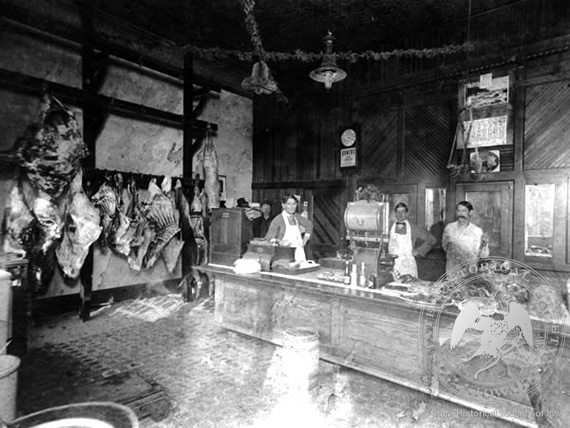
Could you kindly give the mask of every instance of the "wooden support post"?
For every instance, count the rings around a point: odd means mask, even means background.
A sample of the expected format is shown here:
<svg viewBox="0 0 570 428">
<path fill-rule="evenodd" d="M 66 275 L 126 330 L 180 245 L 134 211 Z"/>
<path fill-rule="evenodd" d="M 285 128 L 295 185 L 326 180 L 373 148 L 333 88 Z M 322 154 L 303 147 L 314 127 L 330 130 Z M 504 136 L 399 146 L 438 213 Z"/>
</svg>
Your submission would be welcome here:
<svg viewBox="0 0 570 428">
<path fill-rule="evenodd" d="M 90 0 L 83 0 L 80 4 L 80 12 L 83 32 L 82 55 L 82 82 L 84 95 L 83 112 L 83 137 L 89 153 L 83 164 L 84 171 L 89 172 L 95 168 L 95 156 L 96 142 L 101 124 L 101 116 L 95 101 L 99 84 L 97 77 L 104 75 L 98 67 L 93 42 L 93 18 L 95 5 Z M 89 251 L 80 273 L 81 286 L 79 315 L 82 321 L 86 321 L 90 319 L 93 268 L 94 264 L 93 248 L 95 244 L 90 246 Z"/>
<path fill-rule="evenodd" d="M 193 58 L 190 53 L 186 53 L 184 57 L 183 98 L 183 145 L 182 180 L 184 189 L 191 187 L 193 176 L 193 159 L 196 149 L 193 145 L 193 128 L 194 124 L 193 103 Z M 194 235 L 184 234 L 188 236 L 183 236 L 184 241 L 181 259 L 181 266 L 183 281 L 186 281 L 185 287 L 187 288 L 189 300 L 193 300 L 192 297 L 191 285 L 192 277 L 191 273 L 196 253 L 196 243 L 190 241 L 194 239 Z"/>
</svg>

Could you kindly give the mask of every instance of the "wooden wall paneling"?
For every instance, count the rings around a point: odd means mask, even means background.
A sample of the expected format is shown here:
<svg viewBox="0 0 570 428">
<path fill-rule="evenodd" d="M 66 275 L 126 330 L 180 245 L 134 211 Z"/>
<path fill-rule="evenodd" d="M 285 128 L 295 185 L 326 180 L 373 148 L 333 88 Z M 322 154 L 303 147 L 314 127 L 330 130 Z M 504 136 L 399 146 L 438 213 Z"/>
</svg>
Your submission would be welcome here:
<svg viewBox="0 0 570 428">
<path fill-rule="evenodd" d="M 369 176 L 392 177 L 396 177 L 396 154 L 398 115 L 397 111 L 380 111 L 372 106 L 365 116 L 361 117 L 361 152 L 362 164 L 360 172 L 360 176 Z"/>
<path fill-rule="evenodd" d="M 514 179 L 513 203 L 514 213 L 521 213 L 518 215 L 513 214 L 513 257 L 517 260 L 524 260 L 525 244 L 525 239 L 524 235 L 525 231 L 525 186 L 526 182 L 524 178 L 520 176 Z"/>
<path fill-rule="evenodd" d="M 566 245 L 564 245 L 564 250 L 566 253 L 566 264 L 570 264 L 570 178 L 565 177 L 566 183 Z M 570 307 L 570 296 L 568 296 L 569 302 Z"/>
<path fill-rule="evenodd" d="M 426 197 L 425 193 L 426 187 L 425 182 L 419 182 L 417 189 L 417 199 L 416 220 L 416 224 L 420 227 L 425 228 L 426 206 Z"/>
<path fill-rule="evenodd" d="M 396 154 L 396 175 L 399 181 L 404 175 L 403 167 L 404 163 L 404 142 L 405 134 L 404 129 L 406 125 L 405 123 L 406 119 L 404 109 L 399 108 L 397 118 L 397 131 Z"/>
<path fill-rule="evenodd" d="M 567 197 L 568 191 L 567 189 L 568 179 L 560 179 L 556 181 L 555 199 L 554 222 L 554 250 L 553 259 L 555 266 L 558 266 L 566 264 L 567 256 L 566 252 L 567 240 L 567 230 L 566 228 L 567 218 L 566 214 L 568 201 Z"/>
<path fill-rule="evenodd" d="M 317 258 L 328 256 L 334 256 L 337 248 L 340 246 L 340 239 L 344 230 L 343 226 L 344 222 L 343 215 L 345 206 L 342 205 L 342 189 L 317 189 L 313 195 L 313 206 L 312 219 L 314 226 L 314 232 L 311 241 L 311 245 Z"/>
<path fill-rule="evenodd" d="M 357 122 L 354 120 L 345 119 L 350 113 L 350 107 L 348 106 L 342 108 L 335 108 L 332 112 L 330 133 L 327 139 L 322 142 L 324 146 L 321 152 L 322 165 L 320 179 L 331 179 L 340 178 L 342 175 L 340 169 L 340 153 L 339 149 L 340 145 L 340 133 L 343 125 L 346 124 L 350 125 Z M 362 157 L 357 161 L 362 163 Z M 362 141 L 362 137 L 360 134 L 360 138 Z"/>
<path fill-rule="evenodd" d="M 504 170 L 510 171 L 514 170 L 514 150 L 516 128 L 518 124 L 516 118 L 516 113 L 515 106 L 517 102 L 517 71 L 511 68 L 508 72 L 509 83 L 508 92 L 508 102 L 506 107 L 507 123 L 507 131 L 506 140 L 508 145 L 500 147 L 505 150 L 510 149 L 504 152 L 505 158 L 505 162 L 503 162 L 503 150 L 501 150 L 501 170 L 503 170 L 503 163 L 504 165 Z"/>
<path fill-rule="evenodd" d="M 433 105 L 424 105 L 408 107 L 404 110 L 405 119 L 403 157 L 403 175 L 434 175 L 447 173 L 446 165 L 448 160 L 451 143 L 450 138 L 450 112 L 447 104 L 437 104 Z"/>
<path fill-rule="evenodd" d="M 296 122 L 295 130 L 297 142 L 297 150 L 296 154 L 297 168 L 296 180 L 312 180 L 316 178 L 320 175 L 320 164 L 321 162 L 320 155 L 322 140 L 322 128 L 321 124 L 324 118 L 321 112 L 317 109 L 300 107 L 304 110 L 295 116 Z"/>
<path fill-rule="evenodd" d="M 274 133 L 275 111 L 275 101 L 260 97 L 254 98 L 254 113 L 253 158 L 253 167 L 252 180 L 254 183 L 275 181 L 276 177 L 276 163 L 274 162 L 275 154 L 276 137 Z"/>
<path fill-rule="evenodd" d="M 514 107 L 514 128 L 513 143 L 514 147 L 513 162 L 513 170 L 519 174 L 523 169 L 524 157 L 524 137 L 525 121 L 526 89 L 518 84 L 518 80 L 520 76 L 525 70 L 521 67 L 518 71 L 514 78 L 515 80 L 513 99 L 511 103 Z M 515 192 L 516 188 L 517 183 L 515 183 Z"/>
<path fill-rule="evenodd" d="M 567 112 L 570 108 L 570 89 L 567 81 L 559 81 L 526 88 L 524 127 L 524 169 L 541 169 L 570 167 L 570 146 L 567 139 L 570 132 L 570 116 Z"/>
</svg>

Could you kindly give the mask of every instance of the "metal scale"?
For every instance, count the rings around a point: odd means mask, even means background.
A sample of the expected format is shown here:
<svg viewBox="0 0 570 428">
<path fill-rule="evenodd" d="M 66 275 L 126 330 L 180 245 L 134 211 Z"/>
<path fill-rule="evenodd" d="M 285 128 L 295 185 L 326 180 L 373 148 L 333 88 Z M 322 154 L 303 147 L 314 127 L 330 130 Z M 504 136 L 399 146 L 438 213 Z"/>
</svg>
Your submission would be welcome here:
<svg viewBox="0 0 570 428">
<path fill-rule="evenodd" d="M 389 202 L 381 202 L 360 200 L 348 203 L 344 214 L 344 221 L 347 231 L 346 238 L 353 253 L 353 262 L 357 264 L 359 269 L 363 262 L 364 263 L 366 275 L 377 274 L 382 255 L 387 253 L 389 226 Z"/>
</svg>

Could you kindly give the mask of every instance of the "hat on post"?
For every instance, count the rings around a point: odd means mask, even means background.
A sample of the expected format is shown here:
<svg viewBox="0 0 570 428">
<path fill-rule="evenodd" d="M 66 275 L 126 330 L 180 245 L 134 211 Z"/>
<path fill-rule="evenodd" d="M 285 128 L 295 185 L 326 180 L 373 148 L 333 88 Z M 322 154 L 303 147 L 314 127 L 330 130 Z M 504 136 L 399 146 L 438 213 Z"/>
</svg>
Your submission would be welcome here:
<svg viewBox="0 0 570 428">
<path fill-rule="evenodd" d="M 243 198 L 238 198 L 237 203 L 237 207 L 249 208 L 249 204 L 246 199 L 242 197 Z"/>
</svg>

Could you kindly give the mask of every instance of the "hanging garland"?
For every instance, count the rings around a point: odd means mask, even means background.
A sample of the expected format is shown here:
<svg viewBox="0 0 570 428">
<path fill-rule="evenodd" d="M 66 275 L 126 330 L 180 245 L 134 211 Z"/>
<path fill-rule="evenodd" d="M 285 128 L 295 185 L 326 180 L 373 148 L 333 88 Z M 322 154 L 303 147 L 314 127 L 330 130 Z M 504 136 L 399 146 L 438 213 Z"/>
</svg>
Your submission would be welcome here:
<svg viewBox="0 0 570 428">
<path fill-rule="evenodd" d="M 369 50 L 360 53 L 352 52 L 335 52 L 336 58 L 342 60 L 352 63 L 362 60 L 372 60 L 376 61 L 385 60 L 392 58 L 433 58 L 437 56 L 453 55 L 473 49 L 473 45 L 464 44 L 460 45 L 455 44 L 436 48 L 412 49 L 398 49 L 391 51 L 378 52 Z M 217 48 L 201 48 L 187 44 L 184 48 L 185 51 L 199 57 L 206 59 L 219 59 L 236 58 L 239 60 L 247 62 L 254 62 L 258 53 L 238 50 L 232 50 Z M 284 61 L 317 62 L 323 59 L 323 53 L 315 53 L 305 52 L 298 49 L 294 53 L 280 52 L 272 52 L 262 51 L 265 60 L 276 62 Z"/>
<path fill-rule="evenodd" d="M 262 61 L 265 61 L 265 52 L 263 48 L 261 38 L 257 24 L 257 23 L 253 14 L 253 10 L 255 5 L 255 0 L 241 0 L 242 5 L 245 15 L 246 15 L 245 20 L 246 26 L 251 37 L 251 39 L 255 52 Z"/>
</svg>

